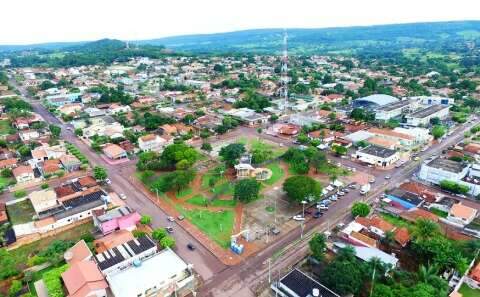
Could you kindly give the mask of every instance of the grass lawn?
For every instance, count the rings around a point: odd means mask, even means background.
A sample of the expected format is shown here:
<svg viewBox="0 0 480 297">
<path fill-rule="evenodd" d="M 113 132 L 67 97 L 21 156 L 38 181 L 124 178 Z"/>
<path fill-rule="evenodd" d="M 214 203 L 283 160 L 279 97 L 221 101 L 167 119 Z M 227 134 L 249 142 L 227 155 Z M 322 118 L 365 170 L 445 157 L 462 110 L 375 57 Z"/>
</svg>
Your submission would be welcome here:
<svg viewBox="0 0 480 297">
<path fill-rule="evenodd" d="M 271 163 L 266 167 L 272 171 L 272 176 L 269 180 L 263 181 L 267 184 L 272 185 L 274 184 L 283 178 L 285 174 L 283 169 L 284 168 L 280 167 L 279 163 Z"/>
<path fill-rule="evenodd" d="M 272 153 L 269 159 L 274 159 L 279 157 L 285 153 L 287 149 L 284 147 L 280 147 L 276 145 L 268 143 L 264 141 L 256 139 L 251 139 L 249 143 L 250 149 L 253 150 L 270 150 Z"/>
<path fill-rule="evenodd" d="M 473 289 L 468 286 L 469 285 L 464 284 L 460 287 L 459 291 L 463 296 L 464 297 L 479 297 L 480 295 L 480 290 L 476 289 Z"/>
<path fill-rule="evenodd" d="M 432 213 L 440 217 L 445 218 L 448 216 L 448 213 L 437 208 L 432 207 L 430 210 Z"/>
<path fill-rule="evenodd" d="M 27 198 L 26 200 L 10 205 L 7 206 L 7 211 L 12 225 L 16 225 L 30 222 L 35 214 L 35 213 L 34 209 L 31 203 Z"/>
<path fill-rule="evenodd" d="M 201 195 L 196 195 L 193 197 L 188 199 L 186 202 L 193 205 L 205 207 L 207 205 L 208 201 L 209 203 L 208 205 L 216 207 L 235 207 L 236 205 L 236 200 L 230 200 L 216 199 L 214 200 L 209 202 L 210 201 L 208 199 Z"/>
<path fill-rule="evenodd" d="M 191 188 L 187 188 L 182 190 L 177 193 L 176 192 L 176 197 L 178 198 L 182 198 L 191 194 L 192 194 L 192 190 Z"/>
<path fill-rule="evenodd" d="M 0 176 L 0 188 L 6 188 L 9 184 L 12 179 L 11 178 L 7 178 L 3 177 Z"/>
<path fill-rule="evenodd" d="M 381 214 L 381 217 L 388 222 L 398 227 L 405 227 L 409 230 L 411 231 L 414 227 L 414 225 L 398 217 L 388 214 Z"/>
<path fill-rule="evenodd" d="M 56 234 L 53 236 L 47 237 L 31 243 L 27 244 L 15 249 L 10 251 L 10 253 L 14 258 L 17 265 L 20 269 L 25 268 L 28 258 L 36 254 L 40 251 L 48 246 L 52 241 L 57 240 L 69 240 L 78 241 L 80 237 L 86 234 L 89 234 L 93 228 L 93 223 L 89 222 L 75 227 L 66 231 Z"/>
<path fill-rule="evenodd" d="M 333 176 L 343 176 L 348 174 L 349 172 L 349 171 L 345 169 L 334 165 L 328 164 L 325 165 L 318 169 L 318 172 L 321 173 Z"/>
<path fill-rule="evenodd" d="M 224 248 L 228 248 L 230 245 L 230 237 L 232 233 L 234 222 L 234 212 L 230 210 L 226 210 L 218 212 L 214 212 L 206 210 L 187 210 L 180 206 L 177 206 L 177 209 L 192 223 L 196 226 L 204 233 L 210 238 Z"/>
<path fill-rule="evenodd" d="M 7 135 L 14 131 L 16 130 L 10 126 L 10 122 L 7 120 L 0 120 L 0 135 Z"/>
<path fill-rule="evenodd" d="M 226 181 L 226 182 L 218 184 L 214 187 L 211 190 L 212 193 L 217 194 L 229 195 L 233 195 L 234 191 L 234 187 L 233 183 Z"/>
</svg>

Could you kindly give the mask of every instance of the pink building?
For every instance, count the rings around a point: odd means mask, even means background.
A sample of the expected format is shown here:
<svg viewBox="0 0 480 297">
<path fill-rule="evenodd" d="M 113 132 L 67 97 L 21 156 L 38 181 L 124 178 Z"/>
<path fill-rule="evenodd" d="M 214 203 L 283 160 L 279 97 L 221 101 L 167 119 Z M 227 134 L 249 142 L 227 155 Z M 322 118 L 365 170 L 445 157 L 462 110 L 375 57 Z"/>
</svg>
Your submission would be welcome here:
<svg viewBox="0 0 480 297">
<path fill-rule="evenodd" d="M 123 206 L 106 212 L 101 214 L 95 214 L 93 217 L 95 226 L 105 235 L 115 231 L 116 230 L 126 230 L 130 231 L 134 230 L 141 217 L 140 214 L 134 211 L 127 206 Z"/>
</svg>

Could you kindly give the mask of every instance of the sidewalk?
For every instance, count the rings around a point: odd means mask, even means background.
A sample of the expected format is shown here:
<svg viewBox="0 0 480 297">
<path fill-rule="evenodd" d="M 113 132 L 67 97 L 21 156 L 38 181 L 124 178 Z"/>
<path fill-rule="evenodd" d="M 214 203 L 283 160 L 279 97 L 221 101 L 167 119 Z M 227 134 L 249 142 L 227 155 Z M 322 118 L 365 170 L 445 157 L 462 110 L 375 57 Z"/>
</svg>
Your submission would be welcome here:
<svg viewBox="0 0 480 297">
<path fill-rule="evenodd" d="M 187 220 L 178 221 L 177 219 L 177 224 L 181 226 L 185 230 L 193 237 L 197 239 L 207 249 L 225 265 L 232 266 L 240 264 L 244 259 L 244 257 L 235 254 L 228 249 L 224 249 L 219 246 L 208 237 L 195 226 Z M 142 183 L 132 176 L 130 176 L 130 181 L 136 188 L 141 190 L 152 202 L 164 211 L 171 216 L 177 217 L 181 214 L 179 212 L 166 202 L 161 199 L 157 199 L 156 195 L 147 190 Z M 236 222 L 236 226 L 238 223 L 242 222 Z"/>
</svg>

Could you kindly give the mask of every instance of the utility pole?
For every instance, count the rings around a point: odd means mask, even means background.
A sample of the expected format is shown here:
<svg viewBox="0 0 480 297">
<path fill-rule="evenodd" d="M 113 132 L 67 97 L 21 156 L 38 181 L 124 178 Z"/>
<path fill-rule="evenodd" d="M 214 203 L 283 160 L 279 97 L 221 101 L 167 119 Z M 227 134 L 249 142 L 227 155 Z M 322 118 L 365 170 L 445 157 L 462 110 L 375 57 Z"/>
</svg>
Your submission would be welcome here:
<svg viewBox="0 0 480 297">
<path fill-rule="evenodd" d="M 268 282 L 270 285 L 271 281 L 271 258 L 269 258 L 268 261 Z"/>
<path fill-rule="evenodd" d="M 283 40 L 283 53 L 281 67 L 281 89 L 280 96 L 283 96 L 284 100 L 283 111 L 286 112 L 286 110 L 288 102 L 288 50 L 287 41 L 288 37 L 287 34 L 286 29 L 284 29 Z"/>
</svg>

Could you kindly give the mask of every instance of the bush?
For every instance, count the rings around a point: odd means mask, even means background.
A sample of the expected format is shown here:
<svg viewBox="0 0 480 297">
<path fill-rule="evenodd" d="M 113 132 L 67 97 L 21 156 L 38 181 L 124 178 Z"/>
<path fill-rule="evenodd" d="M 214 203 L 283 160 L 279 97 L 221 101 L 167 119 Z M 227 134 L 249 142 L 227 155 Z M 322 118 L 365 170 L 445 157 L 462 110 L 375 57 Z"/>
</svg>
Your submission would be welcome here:
<svg viewBox="0 0 480 297">
<path fill-rule="evenodd" d="M 27 264 L 30 267 L 42 264 L 46 262 L 47 262 L 47 258 L 37 255 L 34 256 L 29 258 Z"/>
<path fill-rule="evenodd" d="M 167 236 L 167 234 L 166 230 L 162 228 L 157 228 L 159 229 L 155 229 L 152 233 L 152 238 L 159 242 L 165 237 Z"/>
<path fill-rule="evenodd" d="M 19 190 L 15 192 L 14 193 L 14 197 L 17 198 L 21 198 L 26 196 L 27 194 L 28 193 L 24 190 Z"/>
<path fill-rule="evenodd" d="M 5 178 L 8 178 L 13 176 L 12 170 L 8 168 L 6 168 L 1 171 L 1 176 Z"/>
<path fill-rule="evenodd" d="M 41 185 L 41 189 L 48 189 L 49 188 L 49 184 L 47 183 L 45 183 Z"/>
<path fill-rule="evenodd" d="M 17 294 L 21 291 L 23 286 L 21 281 L 17 280 L 13 280 L 11 283 L 9 290 L 9 296 L 17 296 Z"/>
<path fill-rule="evenodd" d="M 357 217 L 357 216 L 364 217 L 368 216 L 368 215 L 370 212 L 370 207 L 368 204 L 361 202 L 355 202 L 353 205 L 351 210 L 352 216 Z"/>
<path fill-rule="evenodd" d="M 135 238 L 141 237 L 146 235 L 146 232 L 138 230 L 133 230 L 133 232 L 132 233 Z"/>
<path fill-rule="evenodd" d="M 176 244 L 175 239 L 170 236 L 166 235 L 168 236 L 166 236 L 160 240 L 160 246 L 163 248 L 173 248 L 175 245 Z"/>
<path fill-rule="evenodd" d="M 144 225 L 148 225 L 151 224 L 152 220 L 152 217 L 147 215 L 142 215 L 141 220 L 140 218 L 140 223 Z"/>
<path fill-rule="evenodd" d="M 68 265 L 66 263 L 65 265 L 58 267 L 47 272 L 43 274 L 43 280 L 47 289 L 48 295 L 51 297 L 65 297 L 61 279 L 61 274 L 67 270 L 68 269 Z"/>
<path fill-rule="evenodd" d="M 467 194 L 469 191 L 469 187 L 461 184 L 459 184 L 453 181 L 447 180 L 442 180 L 440 183 L 440 187 L 444 190 L 454 193 L 461 194 Z"/>
<path fill-rule="evenodd" d="M 240 201 L 246 203 L 250 202 L 258 198 L 258 194 L 260 189 L 260 183 L 258 182 L 254 179 L 244 179 L 239 181 L 235 184 L 234 193 L 234 197 L 235 199 Z"/>
</svg>

